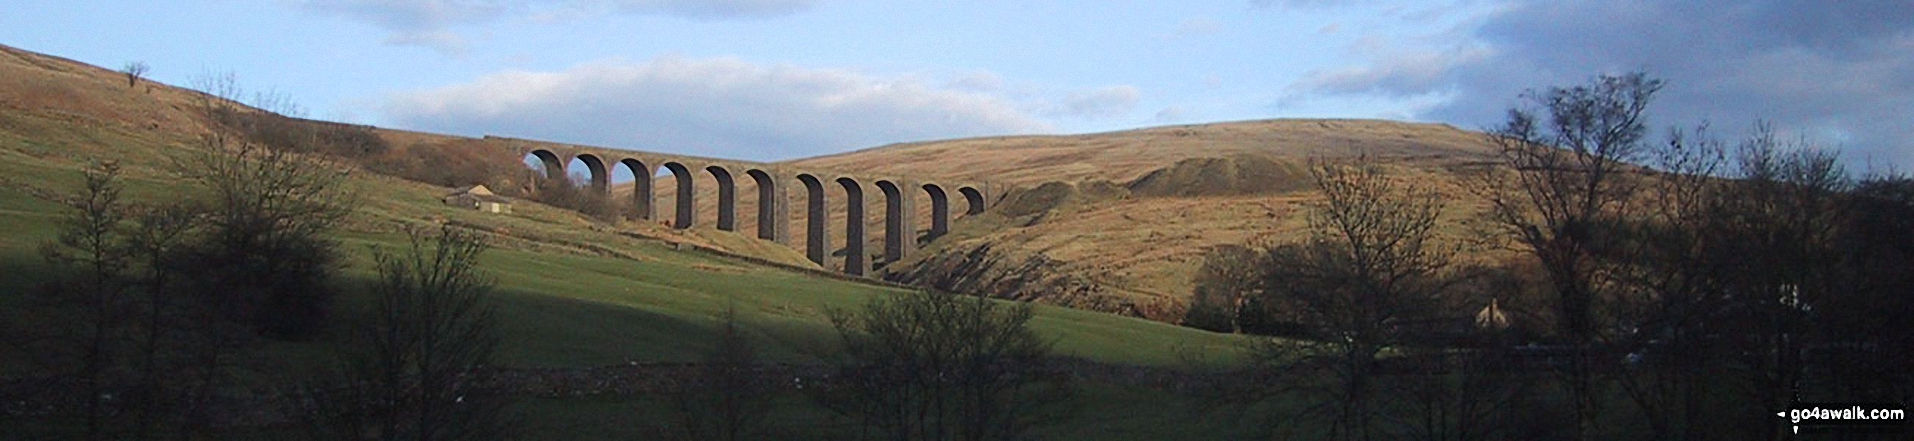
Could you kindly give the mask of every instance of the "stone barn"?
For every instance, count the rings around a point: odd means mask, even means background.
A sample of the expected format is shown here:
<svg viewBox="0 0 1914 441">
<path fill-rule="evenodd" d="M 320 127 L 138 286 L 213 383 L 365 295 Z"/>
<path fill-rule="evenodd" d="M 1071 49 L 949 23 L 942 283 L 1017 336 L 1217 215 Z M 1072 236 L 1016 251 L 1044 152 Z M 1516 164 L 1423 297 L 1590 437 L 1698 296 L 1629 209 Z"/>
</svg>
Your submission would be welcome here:
<svg viewBox="0 0 1914 441">
<path fill-rule="evenodd" d="M 445 204 L 473 209 L 488 213 L 511 213 L 512 201 L 508 198 L 496 195 L 483 185 L 474 185 L 457 189 L 443 197 L 442 200 Z"/>
</svg>

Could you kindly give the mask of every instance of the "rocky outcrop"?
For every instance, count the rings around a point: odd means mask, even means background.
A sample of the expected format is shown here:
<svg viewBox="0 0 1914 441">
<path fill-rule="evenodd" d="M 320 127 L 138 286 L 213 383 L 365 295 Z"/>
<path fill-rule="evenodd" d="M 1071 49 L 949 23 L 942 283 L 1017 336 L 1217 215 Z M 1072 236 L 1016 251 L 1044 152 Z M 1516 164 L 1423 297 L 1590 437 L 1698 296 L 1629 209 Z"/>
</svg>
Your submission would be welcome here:
<svg viewBox="0 0 1914 441">
<path fill-rule="evenodd" d="M 1143 317 L 1143 313 L 1134 302 L 1107 294 L 1106 288 L 1083 270 L 1067 269 L 1064 264 L 1041 253 L 1019 254 L 996 251 L 990 242 L 981 242 L 971 246 L 949 249 L 913 262 L 902 268 L 887 268 L 882 277 L 889 281 L 953 292 L 981 294 L 994 297 L 1106 312 L 1135 317 Z"/>
</svg>

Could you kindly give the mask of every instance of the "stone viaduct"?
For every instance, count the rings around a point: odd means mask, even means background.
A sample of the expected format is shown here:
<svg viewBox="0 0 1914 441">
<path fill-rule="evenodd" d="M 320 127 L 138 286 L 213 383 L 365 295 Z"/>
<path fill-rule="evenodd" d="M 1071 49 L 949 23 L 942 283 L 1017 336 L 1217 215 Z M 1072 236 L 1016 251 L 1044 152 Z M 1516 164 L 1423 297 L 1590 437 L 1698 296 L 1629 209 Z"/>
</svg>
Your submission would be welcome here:
<svg viewBox="0 0 1914 441">
<path fill-rule="evenodd" d="M 918 243 L 913 239 L 914 191 L 926 194 L 930 203 L 929 241 L 948 233 L 953 199 L 963 202 L 963 215 L 981 214 L 993 195 L 987 182 L 960 182 L 792 167 L 788 165 L 575 145 L 486 135 L 485 140 L 502 144 L 521 157 L 536 156 L 548 178 L 565 179 L 574 160 L 583 164 L 592 190 L 611 192 L 611 176 L 617 167 L 626 167 L 635 177 L 631 205 L 636 219 L 657 220 L 652 177 L 663 167 L 675 176 L 675 216 L 671 227 L 684 230 L 697 224 L 695 173 L 708 173 L 717 183 L 717 230 L 736 231 L 737 180 L 749 177 L 757 186 L 756 237 L 790 246 L 788 189 L 803 188 L 806 254 L 809 260 L 828 268 L 832 251 L 828 223 L 833 201 L 826 201 L 827 187 L 838 186 L 844 190 L 845 248 L 842 272 L 853 275 L 868 275 L 872 263 L 864 247 L 867 241 L 865 204 L 866 190 L 874 187 L 885 198 L 884 221 L 885 254 L 893 259 L 913 253 Z"/>
</svg>

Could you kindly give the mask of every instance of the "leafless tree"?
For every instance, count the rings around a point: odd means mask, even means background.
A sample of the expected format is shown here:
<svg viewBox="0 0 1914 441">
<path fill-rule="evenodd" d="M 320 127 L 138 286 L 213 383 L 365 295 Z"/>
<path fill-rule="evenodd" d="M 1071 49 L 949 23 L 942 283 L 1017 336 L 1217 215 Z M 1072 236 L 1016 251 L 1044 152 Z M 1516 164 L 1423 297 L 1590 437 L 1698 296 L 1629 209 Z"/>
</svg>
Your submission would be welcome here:
<svg viewBox="0 0 1914 441">
<path fill-rule="evenodd" d="M 624 207 L 606 191 L 600 191 L 589 184 L 589 178 L 581 174 L 576 174 L 565 179 L 555 179 L 539 177 L 534 178 L 535 191 L 533 197 L 538 201 L 547 205 L 576 211 L 589 217 L 604 222 L 614 222 L 623 216 Z"/>
<path fill-rule="evenodd" d="M 104 439 L 114 436 L 109 429 L 112 397 L 124 386 L 125 379 L 119 372 L 126 354 L 125 337 L 131 331 L 126 322 L 134 307 L 128 292 L 127 270 L 131 263 L 127 255 L 124 231 L 128 210 L 120 197 L 122 189 L 117 163 L 97 163 L 86 171 L 83 191 L 66 203 L 73 211 L 64 219 L 57 239 L 41 247 L 47 261 L 71 275 L 50 284 L 45 291 L 52 310 L 69 312 L 72 316 L 56 319 L 57 331 L 50 341 L 54 344 L 43 347 L 59 377 L 71 379 L 78 385 L 87 439 Z"/>
<path fill-rule="evenodd" d="M 253 215 L 284 209 L 288 194 L 310 189 L 299 185 L 281 185 L 279 191 L 257 191 L 246 197 L 180 203 L 132 204 L 120 200 L 119 166 L 107 161 L 87 170 L 82 193 L 69 200 L 75 211 L 58 240 L 43 249 L 57 269 L 56 282 L 46 291 L 48 304 L 35 306 L 34 315 L 56 320 L 56 336 L 34 342 L 35 352 L 52 358 L 46 365 L 56 377 L 73 379 L 89 438 L 144 439 L 197 434 L 206 429 L 206 410 L 230 377 L 230 367 L 252 332 L 237 331 L 226 303 L 240 286 L 230 284 L 243 269 L 209 262 L 207 256 L 259 256 L 280 249 L 225 244 L 215 206 Z M 243 186 L 271 178 L 243 168 L 195 168 L 189 178 Z M 305 232 L 290 227 L 309 220 L 279 218 L 256 222 L 258 237 L 280 238 Z M 281 280 L 269 275 L 258 280 L 274 283 L 308 280 Z M 309 263 L 301 259 L 284 259 L 289 262 Z M 208 175 L 224 171 L 223 178 Z"/>
<path fill-rule="evenodd" d="M 1532 430 L 1560 421 L 1534 407 L 1539 402 L 1532 397 L 1536 379 L 1510 366 L 1507 347 L 1483 345 L 1469 350 L 1450 348 L 1410 348 L 1395 362 L 1401 366 L 1398 371 L 1382 380 L 1395 405 L 1392 421 L 1402 432 L 1391 435 L 1407 439 L 1444 440 L 1538 439 L 1548 437 L 1550 432 Z"/>
<path fill-rule="evenodd" d="M 197 189 L 191 202 L 202 215 L 206 237 L 192 252 L 202 267 L 193 271 L 207 287 L 219 287 L 206 293 L 217 297 L 209 301 L 228 319 L 251 325 L 260 335 L 287 340 L 312 337 L 325 323 L 336 289 L 332 280 L 339 263 L 336 241 L 329 236 L 358 206 L 358 192 L 349 180 L 350 168 L 321 158 L 274 149 L 215 133 L 197 148 L 184 151 L 174 158 L 175 169 Z"/>
<path fill-rule="evenodd" d="M 125 76 L 128 82 L 129 88 L 137 86 L 138 81 L 150 70 L 150 66 L 142 61 L 131 61 L 123 65 L 121 71 Z"/>
<path fill-rule="evenodd" d="M 490 154 L 486 149 L 473 145 L 477 140 L 453 140 L 435 143 L 418 143 L 380 153 L 365 160 L 365 167 L 379 173 L 446 187 L 457 187 L 482 184 L 510 196 L 520 196 L 520 188 L 516 181 L 524 178 L 526 167 L 521 161 L 505 156 Z"/>
<path fill-rule="evenodd" d="M 1750 369 L 1743 396 L 1752 397 L 1758 411 L 1783 408 L 1790 402 L 1801 398 L 1809 368 L 1804 353 L 1834 338 L 1816 325 L 1832 311 L 1825 309 L 1849 294 L 1842 275 L 1847 269 L 1839 237 L 1848 215 L 1843 195 L 1853 185 L 1832 151 L 1781 141 L 1770 130 L 1762 129 L 1738 150 L 1736 176 L 1739 182 L 1724 197 L 1726 219 L 1718 233 L 1726 235 L 1721 253 L 1736 259 L 1725 288 L 1734 298 L 1736 314 L 1726 324 L 1748 339 L 1737 361 Z M 1785 427 L 1771 419 L 1748 425 L 1767 429 L 1757 436 L 1776 438 L 1785 436 Z"/>
<path fill-rule="evenodd" d="M 178 422 L 180 405 L 177 386 L 170 384 L 182 371 L 180 356 L 187 342 L 181 315 L 186 295 L 179 286 L 180 253 L 193 238 L 195 214 L 184 206 L 174 203 L 163 203 L 156 206 L 142 207 L 133 217 L 128 239 L 128 257 L 134 261 L 133 286 L 143 294 L 132 322 L 137 330 L 133 337 L 132 372 L 136 375 L 135 392 L 134 439 L 151 439 L 159 437 Z"/>
<path fill-rule="evenodd" d="M 1914 314 L 1914 177 L 1895 171 L 1875 171 L 1859 180 L 1848 194 L 1847 211 L 1838 246 L 1848 256 L 1838 267 L 1846 273 L 1843 292 L 1819 305 L 1818 331 L 1827 336 L 1809 360 L 1810 366 L 1818 366 L 1821 379 L 1806 386 L 1823 391 L 1832 397 L 1807 396 L 1803 399 L 1874 402 L 1914 402 L 1914 371 L 1903 367 L 1914 366 L 1914 329 L 1896 324 Z"/>
<path fill-rule="evenodd" d="M 776 383 L 760 375 L 756 348 L 739 324 L 738 311 L 735 302 L 728 302 L 722 315 L 720 328 L 693 381 L 682 385 L 672 395 L 672 404 L 678 415 L 683 439 L 731 441 L 763 438 L 763 418 L 772 408 Z"/>
<path fill-rule="evenodd" d="M 179 306 L 174 298 L 181 294 L 173 284 L 174 252 L 188 233 L 188 215 L 172 206 L 145 207 L 122 201 L 118 164 L 103 161 L 86 170 L 82 191 L 66 201 L 73 211 L 63 222 L 58 238 L 41 249 L 55 270 L 54 279 L 30 307 L 34 316 L 53 321 L 31 329 L 12 330 L 31 336 L 25 348 L 58 384 L 70 381 L 84 419 L 87 439 L 154 439 L 179 422 L 178 391 L 169 380 L 182 374 Z M 61 401 L 57 394 L 32 399 Z"/>
<path fill-rule="evenodd" d="M 1595 377 L 1596 345 L 1606 338 L 1603 322 L 1615 275 L 1598 258 L 1612 237 L 1612 224 L 1635 213 L 1634 198 L 1641 180 L 1631 173 L 1639 167 L 1630 163 L 1646 153 L 1644 112 L 1663 82 L 1640 73 L 1599 76 L 1588 84 L 1528 92 L 1523 97 L 1531 107 L 1511 109 L 1506 124 L 1489 132 L 1489 141 L 1499 148 L 1502 168 L 1482 172 L 1477 191 L 1491 203 L 1490 220 L 1516 244 L 1516 249 L 1535 258 L 1544 270 L 1554 298 L 1552 311 L 1558 337 L 1575 351 L 1561 371 L 1576 420 L 1579 439 L 1592 439 L 1600 404 Z"/>
<path fill-rule="evenodd" d="M 369 436 L 376 439 L 449 440 L 499 439 L 509 435 L 504 412 L 506 397 L 481 385 L 482 372 L 498 346 L 494 313 L 484 300 L 496 282 L 478 268 L 479 257 L 489 246 L 480 234 L 444 224 L 434 236 L 411 230 L 409 248 L 396 254 L 375 250 L 379 281 L 374 290 L 377 304 L 368 322 L 356 327 L 348 347 L 341 348 L 343 361 L 327 383 L 308 385 L 295 395 L 298 407 L 312 419 L 307 423 L 321 439 L 355 439 Z"/>
<path fill-rule="evenodd" d="M 274 89 L 252 92 L 249 97 L 233 73 L 201 74 L 193 80 L 195 88 L 201 91 L 197 104 L 201 113 L 219 128 L 245 142 L 260 144 L 272 149 L 304 154 L 328 155 L 370 166 L 384 159 L 383 155 L 392 149 L 388 142 L 366 126 L 325 122 L 303 119 L 307 111 L 285 92 Z M 386 172 L 393 167 L 369 167 Z"/>
<path fill-rule="evenodd" d="M 1245 332 L 1243 320 L 1244 311 L 1250 300 L 1259 295 L 1261 278 L 1257 276 L 1267 265 L 1261 262 L 1264 257 L 1263 253 L 1249 247 L 1234 245 L 1223 245 L 1212 248 L 1204 256 L 1204 261 L 1195 278 L 1191 302 L 1183 320 L 1182 325 L 1214 331 L 1236 333 Z"/>
<path fill-rule="evenodd" d="M 920 292 L 874 298 L 857 312 L 833 311 L 832 320 L 843 340 L 844 362 L 820 398 L 825 406 L 861 422 L 867 436 L 899 440 L 981 440 L 1016 439 L 1051 413 L 1067 391 L 1061 375 L 1048 364 L 1049 349 L 1027 325 L 1033 314 L 1028 304 L 1007 305 L 976 296 Z"/>
<path fill-rule="evenodd" d="M 1724 178 L 1727 150 L 1701 126 L 1692 131 L 1671 131 L 1667 142 L 1649 149 L 1654 169 L 1643 184 L 1640 215 L 1616 223 L 1616 250 L 1604 257 L 1615 264 L 1619 295 L 1614 301 L 1616 319 L 1627 326 L 1613 337 L 1616 345 L 1630 363 L 1617 370 L 1616 383 L 1637 406 L 1654 437 L 1665 439 L 1696 439 L 1704 437 L 1706 422 L 1722 415 L 1710 415 L 1711 397 L 1721 394 L 1710 390 L 1709 374 L 1727 366 L 1718 362 L 1727 356 L 1710 332 L 1719 332 L 1720 312 L 1729 304 L 1723 287 L 1725 272 L 1735 263 L 1721 252 L 1726 244 L 1720 232 L 1724 214 L 1723 198 L 1732 183 Z"/>
<path fill-rule="evenodd" d="M 1325 368 L 1337 386 L 1329 398 L 1334 403 L 1331 436 L 1342 439 L 1369 439 L 1382 436 L 1374 431 L 1379 377 L 1377 355 L 1383 348 L 1402 343 L 1413 328 L 1404 326 L 1413 319 L 1430 319 L 1438 307 L 1439 296 L 1453 284 L 1447 272 L 1457 248 L 1439 243 L 1435 234 L 1443 204 L 1439 195 L 1428 189 L 1409 186 L 1387 175 L 1379 165 L 1360 160 L 1355 164 L 1316 163 L 1311 168 L 1313 179 L 1324 198 L 1309 215 L 1310 237 L 1305 243 L 1276 246 L 1269 251 L 1261 285 L 1271 303 L 1293 312 L 1321 341 L 1292 362 Z"/>
</svg>

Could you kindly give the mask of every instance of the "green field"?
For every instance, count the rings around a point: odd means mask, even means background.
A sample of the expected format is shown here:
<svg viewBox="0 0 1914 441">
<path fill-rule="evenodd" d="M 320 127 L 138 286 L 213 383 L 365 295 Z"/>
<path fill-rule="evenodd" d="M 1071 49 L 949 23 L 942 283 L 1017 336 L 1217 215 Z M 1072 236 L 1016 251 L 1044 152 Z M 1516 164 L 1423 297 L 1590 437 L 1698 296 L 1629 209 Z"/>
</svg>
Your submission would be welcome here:
<svg viewBox="0 0 1914 441">
<path fill-rule="evenodd" d="M 356 171 L 351 181 L 364 200 L 338 237 L 347 256 L 343 284 L 362 287 L 371 277 L 371 254 L 375 248 L 395 249 L 404 243 L 403 228 L 448 221 L 493 233 L 494 248 L 483 256 L 483 268 L 499 282 L 490 300 L 497 308 L 502 346 L 496 361 L 506 367 L 589 367 L 641 362 L 697 362 L 719 323 L 719 313 L 732 303 L 766 363 L 822 363 L 835 348 L 837 336 L 826 315 L 834 308 L 856 308 L 875 296 L 899 294 L 902 288 L 821 276 L 806 270 L 762 265 L 700 249 L 679 249 L 664 241 L 644 237 L 643 226 L 596 224 L 574 213 L 523 202 L 509 215 L 484 214 L 446 207 L 437 200 L 444 189 Z M 56 199 L 77 191 L 84 167 L 96 160 L 119 160 L 129 201 L 136 204 L 172 201 L 188 189 L 172 170 L 169 156 L 194 141 L 109 126 L 87 130 L 64 122 L 24 113 L 0 113 L 0 178 L 0 294 L 0 317 L 30 324 L 35 318 L 21 306 L 21 295 L 47 279 L 49 269 L 37 250 L 54 237 L 66 209 Z M 1228 361 L 1238 346 L 1237 337 L 1101 313 L 1037 305 L 1033 327 L 1061 355 L 1100 363 L 1200 369 Z M 1188 416 L 1157 405 L 1180 399 L 1165 392 L 1130 387 L 1094 386 L 1076 399 L 1091 417 L 1074 418 L 1060 429 L 1089 440 L 1136 432 L 1134 439 L 1159 439 L 1173 433 L 1192 434 L 1173 425 Z M 607 438 L 639 437 L 656 399 L 641 397 L 575 399 L 536 399 L 519 406 L 531 432 Z M 312 343 L 271 343 L 258 353 L 256 366 L 297 366 L 327 361 L 332 347 L 327 337 Z M 808 431 L 833 431 L 823 411 L 792 395 L 775 415 Z M 356 288 L 340 299 L 340 311 L 354 311 L 370 299 Z M 263 368 L 254 375 L 299 375 L 300 370 Z M 0 374 L 22 369 L 0 360 Z M 727 232 L 701 231 L 706 236 L 732 235 Z M 755 241 L 741 236 L 723 240 Z"/>
<path fill-rule="evenodd" d="M 1030 435 L 1036 439 L 1129 440 L 1134 441 L 1236 439 L 1254 429 L 1239 426 L 1239 420 L 1228 415 L 1205 414 L 1195 399 L 1157 390 L 1119 385 L 1080 385 L 1059 422 L 1034 427 Z M 606 398 L 538 399 L 522 403 L 523 407 L 540 409 L 527 414 L 539 417 L 523 423 L 524 437 L 532 439 L 664 439 L 658 435 L 671 423 L 669 407 L 655 398 Z M 768 439 L 809 440 L 834 440 L 855 438 L 855 426 L 834 420 L 824 409 L 809 405 L 804 396 L 791 394 L 781 397 L 776 410 L 766 418 Z"/>
<path fill-rule="evenodd" d="M 368 277 L 371 247 L 400 247 L 404 225 L 421 226 L 442 219 L 499 233 L 483 265 L 499 282 L 496 296 L 505 342 L 502 362 L 516 366 L 592 366 L 637 361 L 691 361 L 727 302 L 735 301 L 772 362 L 813 361 L 835 336 L 825 316 L 827 309 L 853 307 L 874 296 L 900 292 L 898 288 L 819 277 L 805 271 L 765 266 L 699 250 L 678 250 L 664 242 L 615 232 L 636 225 L 597 225 L 577 214 L 525 202 L 509 215 L 490 215 L 444 206 L 438 201 L 441 188 L 360 172 L 352 180 L 364 201 L 340 237 L 348 254 L 347 279 Z M 0 113 L 0 144 L 0 226 L 0 263 L 14 269 L 0 287 L 16 292 L 37 282 L 38 246 L 51 239 L 65 208 L 45 196 L 75 193 L 85 164 L 92 160 L 118 159 L 126 171 L 127 200 L 148 204 L 173 198 L 186 189 L 171 170 L 168 152 L 189 148 L 190 140 L 167 139 L 146 133 L 108 129 L 86 131 L 32 115 Z M 1234 347 L 1234 337 L 1113 315 L 1039 306 L 1034 324 L 1063 354 L 1111 364 L 1176 365 L 1175 349 L 1222 353 Z M 701 231 L 708 235 L 733 235 L 729 232 Z"/>
</svg>

